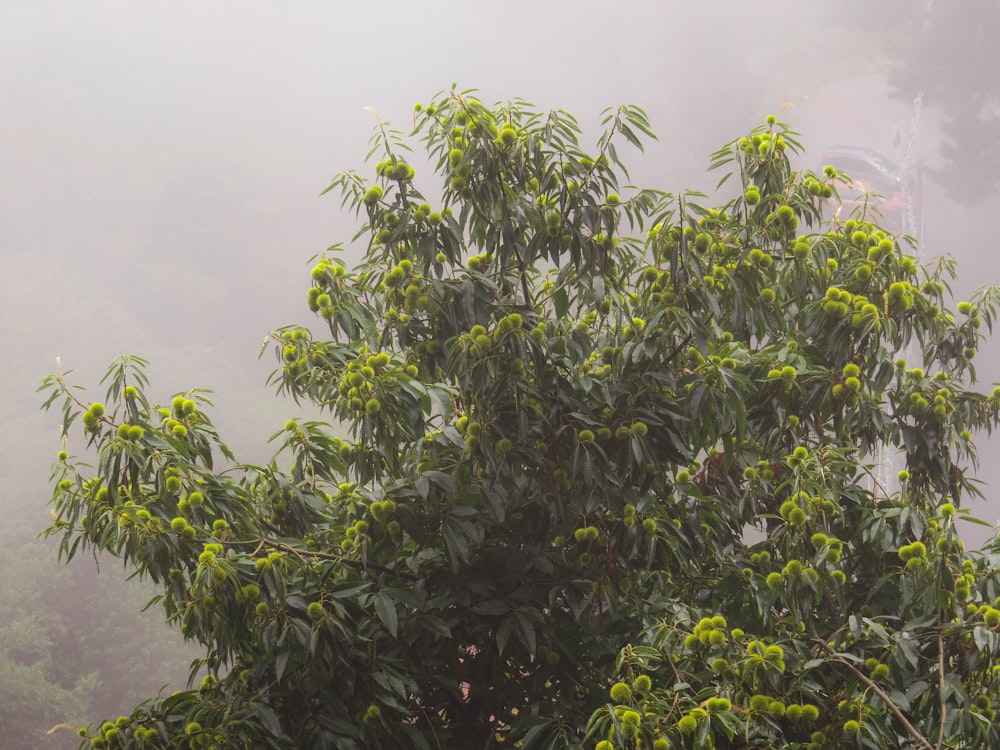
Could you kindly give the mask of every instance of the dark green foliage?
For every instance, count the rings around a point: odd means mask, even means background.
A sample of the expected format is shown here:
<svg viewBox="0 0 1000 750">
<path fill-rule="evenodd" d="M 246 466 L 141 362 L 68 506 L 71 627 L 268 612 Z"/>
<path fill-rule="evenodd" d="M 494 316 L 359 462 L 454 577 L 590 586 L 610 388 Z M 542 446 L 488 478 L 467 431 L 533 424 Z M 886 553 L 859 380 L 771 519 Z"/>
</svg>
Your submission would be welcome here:
<svg viewBox="0 0 1000 750">
<path fill-rule="evenodd" d="M 991 324 L 997 294 L 985 289 L 956 320 L 942 305 L 952 263 L 921 269 L 903 238 L 889 236 L 863 216 L 824 224 L 824 203 L 842 176 L 792 173 L 795 133 L 774 120 L 714 154 L 714 167 L 732 170 L 739 198 L 713 210 L 696 195 L 673 196 L 626 186 L 618 149 L 652 136 L 643 111 L 628 106 L 609 111 L 596 150 L 583 151 L 573 117 L 515 101 L 489 109 L 470 93 L 451 91 L 416 111 L 416 127 L 443 187 L 433 199 L 421 194 L 401 136 L 383 124 L 374 137 L 375 175 L 345 173 L 331 184 L 364 219 L 365 259 L 350 271 L 331 247 L 312 271 L 308 303 L 322 321 L 315 331 L 289 327 L 274 332 L 277 390 L 328 409 L 341 426 L 292 420 L 273 436 L 279 453 L 268 466 L 214 466 L 231 457 L 212 427 L 201 393 L 178 394 L 167 408 L 147 402 L 143 360 L 124 358 L 109 371 L 105 410 L 86 434 L 97 455 L 93 468 L 71 459 L 56 466 L 55 525 L 65 556 L 91 545 L 114 554 L 161 587 L 167 618 L 204 647 L 209 678 L 198 688 L 141 706 L 105 742 L 112 747 L 497 747 L 895 747 L 920 737 L 968 748 L 997 745 L 997 556 L 965 554 L 953 524 L 974 491 L 972 431 L 996 424 L 999 397 L 967 388 L 983 324 Z M 874 479 L 880 445 L 905 452 L 898 491 Z M 56 375 L 44 383 L 70 423 L 90 406 Z"/>
</svg>

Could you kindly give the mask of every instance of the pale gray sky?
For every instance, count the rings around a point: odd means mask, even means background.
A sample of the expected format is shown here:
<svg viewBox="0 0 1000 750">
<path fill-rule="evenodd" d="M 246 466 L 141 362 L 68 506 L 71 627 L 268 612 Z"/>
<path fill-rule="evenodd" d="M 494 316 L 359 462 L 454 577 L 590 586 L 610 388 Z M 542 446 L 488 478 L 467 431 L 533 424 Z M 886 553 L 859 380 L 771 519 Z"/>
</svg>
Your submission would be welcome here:
<svg viewBox="0 0 1000 750">
<path fill-rule="evenodd" d="M 897 126 L 909 124 L 913 108 L 888 98 L 884 62 L 876 51 L 882 16 L 846 30 L 836 8 L 785 0 L 762 6 L 718 0 L 502 2 L 190 2 L 2 0 L 0 11 L 0 322 L 18 340 L 31 341 L 1 376 L 7 394 L 28 405 L 19 418 L 30 431 L 53 424 L 34 412 L 31 391 L 59 355 L 92 383 L 110 357 L 127 350 L 153 358 L 155 380 L 165 392 L 196 385 L 219 389 L 224 420 L 246 425 L 245 393 L 264 395 L 262 382 L 272 363 L 255 363 L 256 347 L 268 330 L 286 322 L 309 322 L 304 300 L 308 258 L 332 243 L 349 240 L 356 226 L 334 196 L 316 197 L 337 170 L 361 166 L 373 122 L 366 105 L 407 131 L 413 104 L 452 84 L 480 88 L 488 101 L 518 96 L 545 107 L 567 108 L 589 126 L 603 107 L 632 102 L 647 109 L 662 140 L 632 170 L 636 182 L 670 190 L 714 185 L 703 173 L 711 151 L 790 102 L 786 115 L 817 154 L 834 142 L 869 146 L 897 159 L 891 140 Z M 991 209 L 958 207 L 929 187 L 927 255 L 951 251 L 968 261 L 960 288 L 1000 281 L 1000 270 L 991 255 L 974 254 L 987 242 Z M 920 124 L 919 157 L 934 157 L 935 114 L 926 112 Z M 240 382 L 239 397 L 227 396 L 232 381 Z"/>
</svg>

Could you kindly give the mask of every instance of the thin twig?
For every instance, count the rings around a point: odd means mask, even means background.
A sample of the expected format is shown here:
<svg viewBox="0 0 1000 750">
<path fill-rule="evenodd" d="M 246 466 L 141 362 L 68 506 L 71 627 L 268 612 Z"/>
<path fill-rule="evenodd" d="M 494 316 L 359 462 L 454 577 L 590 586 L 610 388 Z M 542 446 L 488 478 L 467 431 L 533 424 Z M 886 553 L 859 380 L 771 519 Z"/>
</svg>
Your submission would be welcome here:
<svg viewBox="0 0 1000 750">
<path fill-rule="evenodd" d="M 888 695 L 872 680 L 847 660 L 837 655 L 835 651 L 822 639 L 817 636 L 812 639 L 826 651 L 834 656 L 834 661 L 846 667 L 851 671 L 880 697 L 919 745 L 927 750 L 935 750 L 929 741 L 918 732 Z"/>
<path fill-rule="evenodd" d="M 423 580 L 419 576 L 390 568 L 378 564 L 344 557 L 339 555 L 317 551 L 299 549 L 277 541 L 261 538 L 259 542 L 280 550 L 287 551 L 301 558 L 308 557 L 331 560 L 362 570 L 372 570 L 408 580 L 415 581 Z"/>
</svg>

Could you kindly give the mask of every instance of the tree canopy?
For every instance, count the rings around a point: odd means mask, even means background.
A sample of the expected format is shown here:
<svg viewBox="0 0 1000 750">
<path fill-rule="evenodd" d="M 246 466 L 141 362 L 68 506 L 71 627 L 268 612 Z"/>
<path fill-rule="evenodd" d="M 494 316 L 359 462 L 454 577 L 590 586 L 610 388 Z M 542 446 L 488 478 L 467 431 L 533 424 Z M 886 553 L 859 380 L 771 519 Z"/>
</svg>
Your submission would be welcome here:
<svg viewBox="0 0 1000 750">
<path fill-rule="evenodd" d="M 369 154 L 374 170 L 342 173 L 329 185 L 358 216 L 364 259 L 352 268 L 337 244 L 315 259 L 306 301 L 318 324 L 274 331 L 275 389 L 330 413 L 330 421 L 292 419 L 273 435 L 276 457 L 266 465 L 242 465 L 214 429 L 207 394 L 194 388 L 159 402 L 151 396 L 144 359 L 125 355 L 107 370 L 103 402 L 90 401 L 58 372 L 42 384 L 64 415 L 65 445 L 54 467 L 54 533 L 66 558 L 94 546 L 159 585 L 166 618 L 204 649 L 200 686 L 139 705 L 131 715 L 80 730 L 91 747 L 120 748 L 673 748 L 1000 747 L 993 711 L 1000 692 L 1000 542 L 984 552 L 966 552 L 955 526 L 976 494 L 973 433 L 996 425 L 1000 391 L 974 391 L 974 358 L 999 296 L 989 288 L 951 313 L 945 301 L 954 264 L 946 257 L 922 267 L 909 240 L 881 231 L 871 209 L 846 218 L 834 211 L 843 174 L 792 171 L 788 156 L 802 149 L 794 132 L 774 118 L 713 154 L 722 192 L 716 209 L 702 196 L 631 188 L 622 158 L 654 136 L 641 108 L 608 109 L 595 147 L 585 149 L 574 117 L 516 100 L 491 106 L 453 88 L 416 109 L 411 137 L 380 123 Z M 411 141 L 422 142 L 432 175 L 424 182 L 408 158 Z M 899 453 L 898 478 L 882 482 L 877 468 Z"/>
</svg>

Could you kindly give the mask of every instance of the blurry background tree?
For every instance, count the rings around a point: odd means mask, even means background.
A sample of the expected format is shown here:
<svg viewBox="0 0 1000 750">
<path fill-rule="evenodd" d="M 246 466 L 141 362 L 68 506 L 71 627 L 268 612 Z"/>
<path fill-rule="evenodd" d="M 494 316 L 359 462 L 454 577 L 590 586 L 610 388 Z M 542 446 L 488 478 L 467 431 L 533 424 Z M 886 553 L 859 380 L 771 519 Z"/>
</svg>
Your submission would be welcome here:
<svg viewBox="0 0 1000 750">
<path fill-rule="evenodd" d="M 0 688 L 0 733 L 6 746 L 35 750 L 76 747 L 80 741 L 68 730 L 47 731 L 60 723 L 79 723 L 94 715 L 116 715 L 131 709 L 137 694 L 156 694 L 163 686 L 182 687 L 186 684 L 190 664 L 198 652 L 155 618 L 139 613 L 154 592 L 134 581 L 127 583 L 120 564 L 104 555 L 98 576 L 95 561 L 90 555 L 76 560 L 65 569 L 53 564 L 51 547 L 36 539 L 37 519 L 27 518 L 14 507 L 7 507 L 0 535 L 0 568 L 5 572 L 0 587 Z"/>
<path fill-rule="evenodd" d="M 954 264 L 945 257 L 922 269 L 911 251 L 863 215 L 824 224 L 844 175 L 792 172 L 787 156 L 800 148 L 793 133 L 774 119 L 713 155 L 738 197 L 715 209 L 698 198 L 627 187 L 620 156 L 652 137 L 645 113 L 631 106 L 607 111 L 596 147 L 584 148 L 574 117 L 514 100 L 488 108 L 471 93 L 452 91 L 415 110 L 415 125 L 435 172 L 422 193 L 405 138 L 382 122 L 373 137 L 374 171 L 342 173 L 331 185 L 363 218 L 364 262 L 348 269 L 336 244 L 316 260 L 305 302 L 319 319 L 316 328 L 286 327 L 273 333 L 277 389 L 329 411 L 336 424 L 292 419 L 274 435 L 277 457 L 264 465 L 238 464 L 211 424 L 208 400 L 196 388 L 153 402 L 142 358 L 120 357 L 107 372 L 102 400 L 90 402 L 58 372 L 45 382 L 71 443 L 55 463 L 53 528 L 65 557 L 97 547 L 159 586 L 168 620 L 203 648 L 206 675 L 199 687 L 138 706 L 128 718 L 89 727 L 92 747 L 488 747 L 518 742 L 522 748 L 820 747 L 982 747 L 1000 744 L 993 714 L 1000 684 L 1000 544 L 988 554 L 966 554 L 954 524 L 975 497 L 973 431 L 996 425 L 1000 390 L 979 394 L 968 386 L 983 327 L 992 325 L 998 294 L 986 288 L 951 314 L 943 299 Z M 875 483 L 868 465 L 882 442 L 905 452 L 898 492 Z M 898 356 L 911 342 L 921 354 L 909 363 Z"/>
<path fill-rule="evenodd" d="M 922 94 L 922 105 L 935 109 L 939 113 L 942 139 L 938 152 L 939 163 L 925 166 L 926 173 L 940 182 L 958 201 L 976 205 L 994 193 L 1000 180 L 1000 80 L 988 72 L 997 70 L 1000 60 L 995 42 L 1000 32 L 1000 5 L 990 0 L 973 0 L 962 4 L 943 2 L 912 3 L 908 11 L 898 16 L 909 32 L 896 39 L 902 57 L 889 79 L 898 97 L 910 102 Z"/>
</svg>

